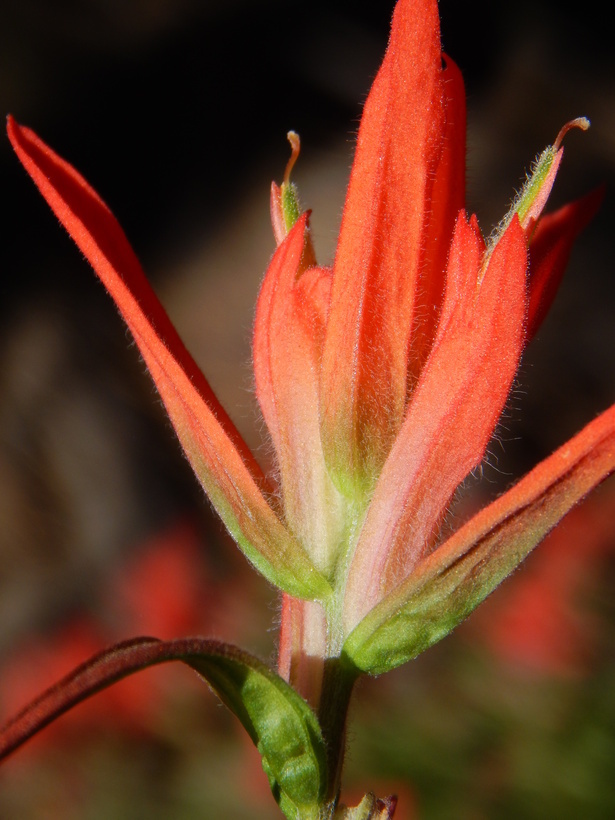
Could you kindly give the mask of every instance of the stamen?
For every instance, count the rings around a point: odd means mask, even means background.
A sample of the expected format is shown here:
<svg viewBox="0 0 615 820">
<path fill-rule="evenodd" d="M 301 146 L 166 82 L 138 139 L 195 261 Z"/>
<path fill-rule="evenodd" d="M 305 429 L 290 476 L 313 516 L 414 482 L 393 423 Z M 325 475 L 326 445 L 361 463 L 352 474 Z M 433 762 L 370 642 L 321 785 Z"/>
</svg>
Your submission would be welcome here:
<svg viewBox="0 0 615 820">
<path fill-rule="evenodd" d="M 565 136 L 571 129 L 578 128 L 584 131 L 588 130 L 590 126 L 590 121 L 585 117 L 580 117 L 572 120 L 565 124 L 560 130 L 553 145 L 554 152 L 558 151 Z"/>
<path fill-rule="evenodd" d="M 574 128 L 586 131 L 590 126 L 589 120 L 585 117 L 579 117 L 568 122 L 560 130 L 553 145 L 549 146 L 537 157 L 521 190 L 515 198 L 508 213 L 496 228 L 489 239 L 481 272 L 481 279 L 486 269 L 486 265 L 495 246 L 509 225 L 516 213 L 529 242 L 550 194 L 563 155 L 562 142 L 567 133 Z"/>
<path fill-rule="evenodd" d="M 290 185 L 290 175 L 300 153 L 300 138 L 298 134 L 292 130 L 287 133 L 287 138 L 291 146 L 291 155 L 286 166 L 283 183 L 286 185 Z"/>
</svg>

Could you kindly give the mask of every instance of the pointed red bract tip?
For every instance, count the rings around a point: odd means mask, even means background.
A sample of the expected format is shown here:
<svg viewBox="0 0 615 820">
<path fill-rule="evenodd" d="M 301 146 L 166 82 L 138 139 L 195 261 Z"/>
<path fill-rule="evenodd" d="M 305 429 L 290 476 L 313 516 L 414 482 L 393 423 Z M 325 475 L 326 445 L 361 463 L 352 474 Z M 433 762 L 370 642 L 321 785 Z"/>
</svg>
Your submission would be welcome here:
<svg viewBox="0 0 615 820">
<path fill-rule="evenodd" d="M 288 530 L 272 503 L 270 487 L 256 460 L 187 350 L 146 278 L 138 260 L 119 224 L 107 206 L 80 174 L 29 129 L 20 127 L 11 117 L 8 124 L 8 134 L 17 156 L 54 212 L 88 260 L 114 300 L 134 338 L 159 392 L 184 450 L 201 484 L 233 537 L 252 563 L 276 586 L 300 597 L 319 597 L 328 595 L 329 586 L 316 570 L 303 548 Z"/>
</svg>

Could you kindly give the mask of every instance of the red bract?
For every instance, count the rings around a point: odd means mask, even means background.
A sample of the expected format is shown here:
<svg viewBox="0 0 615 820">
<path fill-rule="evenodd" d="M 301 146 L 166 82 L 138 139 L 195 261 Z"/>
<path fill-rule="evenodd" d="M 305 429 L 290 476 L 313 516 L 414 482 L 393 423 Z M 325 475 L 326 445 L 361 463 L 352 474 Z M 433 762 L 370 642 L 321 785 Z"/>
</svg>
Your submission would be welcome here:
<svg viewBox="0 0 615 820">
<path fill-rule="evenodd" d="M 482 601 L 583 495 L 615 469 L 615 407 L 610 409 L 512 489 L 443 542 L 438 531 L 456 488 L 483 458 L 511 388 L 526 340 L 533 335 L 552 299 L 574 239 L 599 204 L 599 192 L 543 219 L 541 215 L 563 157 L 562 138 L 571 126 L 588 127 L 586 119 L 570 122 L 536 161 L 527 182 L 493 236 L 485 243 L 476 218 L 464 212 L 465 96 L 459 69 L 441 56 L 437 0 L 400 0 L 395 10 L 389 46 L 363 112 L 334 266 L 317 267 L 307 224 L 289 179 L 272 188 L 271 213 L 278 243 L 259 295 L 254 332 L 254 365 L 257 396 L 275 448 L 277 488 L 267 480 L 171 326 L 114 217 L 86 182 L 31 132 L 9 120 L 9 136 L 23 165 L 109 290 L 133 334 L 196 473 L 227 527 L 253 564 L 286 594 L 282 614 L 280 672 L 316 706 L 320 699 L 325 659 L 337 659 L 346 677 L 393 668 L 441 638 Z M 342 735 L 333 700 L 323 698 L 322 725 L 326 736 Z M 293 162 L 299 141 L 293 134 Z"/>
</svg>

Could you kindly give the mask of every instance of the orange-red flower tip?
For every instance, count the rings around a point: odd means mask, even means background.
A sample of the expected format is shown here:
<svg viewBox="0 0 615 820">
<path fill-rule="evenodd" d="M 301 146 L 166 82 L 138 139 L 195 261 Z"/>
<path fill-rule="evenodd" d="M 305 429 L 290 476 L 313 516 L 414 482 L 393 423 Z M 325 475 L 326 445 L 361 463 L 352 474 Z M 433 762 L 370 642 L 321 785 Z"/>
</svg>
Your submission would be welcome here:
<svg viewBox="0 0 615 820">
<path fill-rule="evenodd" d="M 463 163 L 457 163 L 457 150 L 465 144 L 465 102 L 462 85 L 453 65 L 442 67 L 437 4 L 431 0 L 397 3 L 388 49 L 364 107 L 335 259 L 333 283 L 321 371 L 322 391 L 321 428 L 326 460 L 337 487 L 350 498 L 363 498 L 370 492 L 402 423 L 416 364 L 425 358 L 426 338 L 431 340 L 442 294 L 443 271 L 457 213 L 463 205 Z M 428 316 L 430 326 L 414 338 L 413 328 Z M 423 293 L 432 301 L 423 305 Z"/>
<path fill-rule="evenodd" d="M 288 530 L 270 502 L 270 487 L 257 462 L 184 345 L 146 278 L 136 256 L 118 222 L 100 197 L 74 168 L 54 152 L 29 129 L 21 127 L 9 117 L 8 134 L 17 156 L 54 212 L 88 260 L 114 300 L 131 332 L 156 385 L 185 452 L 198 478 L 228 529 L 251 562 L 273 583 L 299 597 L 327 597 L 329 585 L 316 569 L 302 546 Z"/>
</svg>

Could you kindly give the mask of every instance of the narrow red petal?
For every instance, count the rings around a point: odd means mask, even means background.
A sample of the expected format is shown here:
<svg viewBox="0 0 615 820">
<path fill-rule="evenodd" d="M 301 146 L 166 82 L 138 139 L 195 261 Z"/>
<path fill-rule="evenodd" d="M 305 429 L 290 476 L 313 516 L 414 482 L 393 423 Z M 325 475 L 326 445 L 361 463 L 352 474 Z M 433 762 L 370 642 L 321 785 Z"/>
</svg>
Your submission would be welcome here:
<svg viewBox="0 0 615 820">
<path fill-rule="evenodd" d="M 524 338 L 527 253 L 524 235 L 516 218 L 494 250 L 485 273 L 480 281 L 484 244 L 474 217 L 468 224 L 462 212 L 458 220 L 448 265 L 447 288 L 437 337 L 412 398 L 404 423 L 380 476 L 355 551 L 348 578 L 346 594 L 345 626 L 350 630 L 388 592 L 405 578 L 429 549 L 453 492 L 468 474 L 481 460 L 506 400 L 517 369 Z"/>
<path fill-rule="evenodd" d="M 553 302 L 563 276 L 574 242 L 598 211 L 604 197 L 605 190 L 602 186 L 580 199 L 568 204 L 557 211 L 541 218 L 530 243 L 530 277 L 527 338 L 531 340 L 539 328 Z"/>
<path fill-rule="evenodd" d="M 298 278 L 308 217 L 304 214 L 293 228 L 269 267 L 259 295 L 256 314 L 253 349 L 255 378 L 258 398 L 275 446 L 286 518 L 290 528 L 308 551 L 316 566 L 324 572 L 330 569 L 340 537 L 339 530 L 341 519 L 338 495 L 326 470 L 320 437 L 319 404 L 319 370 L 330 291 L 331 270 L 311 267 Z"/>
<path fill-rule="evenodd" d="M 395 9 L 389 46 L 363 111 L 334 268 L 334 280 L 322 371 L 322 418 L 323 440 L 327 462 L 338 484 L 352 493 L 346 482 L 370 485 L 381 466 L 402 420 L 405 408 L 409 345 L 416 305 L 416 290 L 424 249 L 424 228 L 429 219 L 436 172 L 442 155 L 445 126 L 445 94 L 443 88 L 437 0 L 400 0 Z"/>
<path fill-rule="evenodd" d="M 423 243 L 423 257 L 419 265 L 419 278 L 416 289 L 417 307 L 414 312 L 414 319 L 409 356 L 408 391 L 410 395 L 425 362 L 434 339 L 445 290 L 447 260 L 457 217 L 465 203 L 466 123 L 466 107 L 464 83 L 460 70 L 452 60 L 446 56 L 442 80 L 445 102 L 445 123 L 442 141 L 442 153 L 435 172 Z"/>
<path fill-rule="evenodd" d="M 184 449 L 199 479 L 227 527 L 251 561 L 274 583 L 301 596 L 314 584 L 312 592 L 319 586 L 319 578 L 307 556 L 287 531 L 265 497 L 266 482 L 253 456 L 215 396 L 205 378 L 186 349 L 144 275 L 140 265 L 119 224 L 106 205 L 75 169 L 57 155 L 30 130 L 19 126 L 9 117 L 8 134 L 17 155 L 54 212 L 86 257 L 111 295 L 132 333 L 158 389 Z"/>
</svg>

